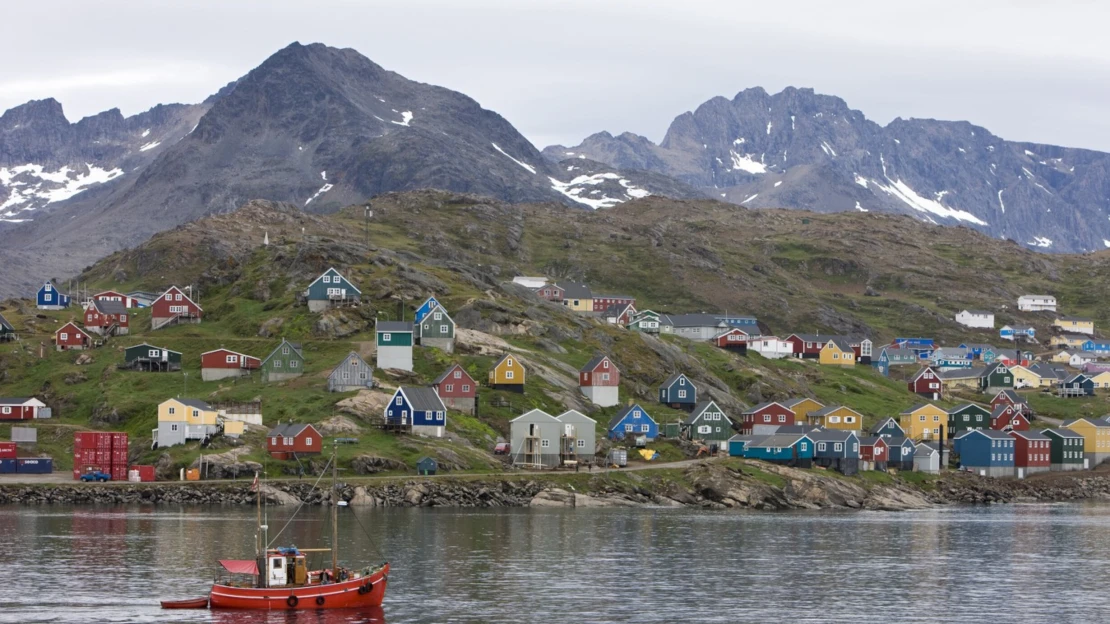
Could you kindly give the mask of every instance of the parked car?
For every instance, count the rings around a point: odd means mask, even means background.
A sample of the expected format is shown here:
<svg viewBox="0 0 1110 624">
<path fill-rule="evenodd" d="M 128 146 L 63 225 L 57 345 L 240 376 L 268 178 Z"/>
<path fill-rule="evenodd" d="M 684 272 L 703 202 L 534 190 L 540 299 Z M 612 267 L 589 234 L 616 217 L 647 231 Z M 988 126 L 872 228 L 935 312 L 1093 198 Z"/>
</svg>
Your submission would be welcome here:
<svg viewBox="0 0 1110 624">
<path fill-rule="evenodd" d="M 83 482 L 103 482 L 110 481 L 112 477 L 109 473 L 102 472 L 102 471 L 97 470 L 95 471 L 91 471 L 81 475 L 79 479 Z"/>
<path fill-rule="evenodd" d="M 510 444 L 507 442 L 502 442 L 495 445 L 494 451 L 494 455 L 506 455 L 510 454 Z"/>
</svg>

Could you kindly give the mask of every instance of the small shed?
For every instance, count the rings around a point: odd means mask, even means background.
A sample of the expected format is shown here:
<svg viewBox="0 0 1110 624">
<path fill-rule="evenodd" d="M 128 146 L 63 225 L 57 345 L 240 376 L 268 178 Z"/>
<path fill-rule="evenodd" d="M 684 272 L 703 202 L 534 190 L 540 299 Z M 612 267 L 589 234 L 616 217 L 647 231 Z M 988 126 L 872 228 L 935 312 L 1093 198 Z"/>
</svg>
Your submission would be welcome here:
<svg viewBox="0 0 1110 624">
<path fill-rule="evenodd" d="M 438 468 L 438 463 L 434 458 L 428 457 L 423 457 L 418 461 L 416 466 L 418 475 L 427 476 L 431 476 L 436 475 Z"/>
</svg>

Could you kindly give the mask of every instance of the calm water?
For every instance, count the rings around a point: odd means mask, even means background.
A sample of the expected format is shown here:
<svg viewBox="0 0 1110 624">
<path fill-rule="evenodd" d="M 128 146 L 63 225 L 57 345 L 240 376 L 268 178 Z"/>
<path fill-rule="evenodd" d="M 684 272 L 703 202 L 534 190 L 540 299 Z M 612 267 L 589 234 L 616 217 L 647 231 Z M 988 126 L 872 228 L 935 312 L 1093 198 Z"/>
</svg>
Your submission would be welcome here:
<svg viewBox="0 0 1110 624">
<path fill-rule="evenodd" d="M 250 558 L 253 550 L 253 510 L 236 508 L 64 507 L 0 507 L 0 542 L 4 580 L 0 584 L 0 622 L 104 622 L 196 621 L 234 624 L 260 622 L 336 624 L 354 622 L 424 623 L 699 622 L 839 621 L 1110 622 L 1106 583 L 1110 565 L 1110 505 L 1030 505 L 987 508 L 957 508 L 915 513 L 769 514 L 657 510 L 342 510 L 340 530 L 345 560 L 354 566 L 379 560 L 380 547 L 394 564 L 385 609 L 379 612 L 241 613 L 159 610 L 158 599 L 202 596 L 207 590 L 217 558 Z M 287 531 L 289 541 L 305 548 L 323 545 L 311 536 L 327 532 L 327 510 L 305 509 Z M 269 524 L 275 532 L 292 510 L 270 510 Z"/>
</svg>

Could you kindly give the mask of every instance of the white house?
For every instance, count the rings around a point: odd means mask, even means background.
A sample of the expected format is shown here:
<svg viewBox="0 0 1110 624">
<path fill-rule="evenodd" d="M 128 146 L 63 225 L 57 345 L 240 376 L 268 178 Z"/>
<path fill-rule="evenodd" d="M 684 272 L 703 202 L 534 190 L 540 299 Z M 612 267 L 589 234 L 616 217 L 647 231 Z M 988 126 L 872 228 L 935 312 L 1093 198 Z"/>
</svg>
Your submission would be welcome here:
<svg viewBox="0 0 1110 624">
<path fill-rule="evenodd" d="M 995 323 L 994 314 L 988 311 L 976 310 L 964 310 L 956 314 L 955 318 L 956 322 L 968 327 L 993 329 Z"/>
<path fill-rule="evenodd" d="M 774 336 L 762 336 L 748 340 L 748 350 L 758 352 L 764 357 L 771 359 L 777 359 L 793 355 L 793 348 L 791 344 Z"/>
<path fill-rule="evenodd" d="M 1055 296 L 1043 295 L 1023 295 L 1018 298 L 1018 309 L 1021 311 L 1056 311 L 1057 302 Z"/>
<path fill-rule="evenodd" d="M 533 290 L 541 288 L 547 284 L 549 280 L 545 277 L 523 276 L 515 276 L 512 281 L 516 284 L 520 285 Z"/>
</svg>

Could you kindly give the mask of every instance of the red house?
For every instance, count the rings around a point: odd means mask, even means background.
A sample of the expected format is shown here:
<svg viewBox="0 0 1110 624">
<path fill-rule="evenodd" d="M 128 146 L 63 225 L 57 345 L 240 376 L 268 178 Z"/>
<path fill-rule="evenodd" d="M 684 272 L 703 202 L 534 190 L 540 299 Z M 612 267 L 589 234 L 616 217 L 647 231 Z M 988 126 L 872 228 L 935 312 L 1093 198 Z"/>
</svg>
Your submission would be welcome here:
<svg viewBox="0 0 1110 624">
<path fill-rule="evenodd" d="M 637 312 L 635 308 L 632 304 L 616 304 L 609 307 L 603 314 L 604 319 L 607 323 L 617 325 L 624 327 L 630 323 L 632 318 Z"/>
<path fill-rule="evenodd" d="M 462 366 L 458 364 L 452 364 L 446 371 L 433 381 L 432 386 L 446 407 L 473 415 L 475 411 L 478 385 Z"/>
<path fill-rule="evenodd" d="M 45 404 L 34 398 L 0 398 L 0 420 L 29 420 L 37 418 L 41 416 L 45 417 L 49 417 L 49 410 L 40 414 L 40 411 L 46 408 Z"/>
<path fill-rule="evenodd" d="M 151 304 L 152 314 L 152 329 L 156 330 L 165 326 L 178 323 L 200 323 L 203 310 L 177 287 L 173 286 Z"/>
<path fill-rule="evenodd" d="M 778 427 L 795 425 L 795 412 L 778 402 L 767 402 L 756 406 L 742 413 L 739 430 L 741 434 L 748 435 L 755 434 L 759 435 L 776 433 Z"/>
<path fill-rule="evenodd" d="M 1001 404 L 994 407 L 991 416 L 991 429 L 1002 431 L 1028 431 L 1030 427 L 1029 419 L 1018 408 L 1013 405 L 1005 404 Z"/>
<path fill-rule="evenodd" d="M 715 345 L 719 348 L 746 353 L 748 342 L 750 335 L 739 328 L 731 328 L 712 339 Z"/>
<path fill-rule="evenodd" d="M 267 449 L 272 458 L 283 460 L 290 459 L 300 455 L 322 453 L 322 438 L 318 431 L 310 424 L 288 424 L 279 424 L 267 434 Z"/>
<path fill-rule="evenodd" d="M 1012 405 L 1022 413 L 1028 415 L 1032 415 L 1032 410 L 1025 398 L 1013 390 L 1006 389 L 997 393 L 991 401 L 991 405 L 992 409 L 1000 405 Z"/>
<path fill-rule="evenodd" d="M 622 295 L 609 295 L 594 295 L 592 300 L 593 304 L 593 312 L 605 312 L 611 306 L 615 305 L 619 306 L 634 305 L 636 298 Z"/>
<path fill-rule="evenodd" d="M 111 301 L 120 303 L 127 309 L 135 308 L 138 307 L 137 301 L 133 298 L 118 292 L 109 290 L 98 293 L 92 296 L 92 301 Z"/>
<path fill-rule="evenodd" d="M 860 457 L 861 461 L 877 463 L 888 461 L 889 455 L 889 445 L 882 436 L 877 437 L 865 437 L 860 439 Z"/>
<path fill-rule="evenodd" d="M 129 334 L 129 314 L 123 303 L 108 299 L 94 299 L 85 305 L 84 316 L 84 326 L 87 331 L 103 336 L 116 336 Z"/>
<path fill-rule="evenodd" d="M 603 407 L 616 406 L 619 402 L 619 393 L 620 371 L 607 356 L 601 355 L 595 357 L 579 370 L 579 389 L 581 393 L 596 405 Z"/>
<path fill-rule="evenodd" d="M 1019 469 L 1025 468 L 1025 474 L 1048 471 L 1050 469 L 1051 439 L 1042 433 L 1031 431 L 1015 431 L 1008 432 L 1014 439 L 1014 466 Z"/>
<path fill-rule="evenodd" d="M 838 337 L 837 336 L 827 335 L 826 336 L 806 334 L 791 334 L 786 340 L 792 347 L 794 357 L 807 358 L 818 358 L 821 351 L 826 343 L 832 338 Z"/>
<path fill-rule="evenodd" d="M 57 350 L 78 350 L 90 348 L 92 344 L 91 336 L 80 328 L 74 322 L 69 322 L 55 332 L 55 342 Z"/>
<path fill-rule="evenodd" d="M 925 367 L 918 372 L 907 384 L 910 392 L 917 394 L 932 400 L 940 400 L 942 391 L 942 383 L 940 377 L 935 370 L 930 367 Z"/>
<path fill-rule="evenodd" d="M 549 283 L 535 290 L 537 296 L 548 301 L 558 302 L 561 303 L 564 298 L 564 289 L 556 284 Z"/>
<path fill-rule="evenodd" d="M 216 350 L 206 352 L 201 354 L 201 364 L 202 380 L 207 381 L 212 381 L 220 379 L 243 376 L 248 376 L 252 370 L 260 369 L 261 359 L 222 348 Z"/>
</svg>

